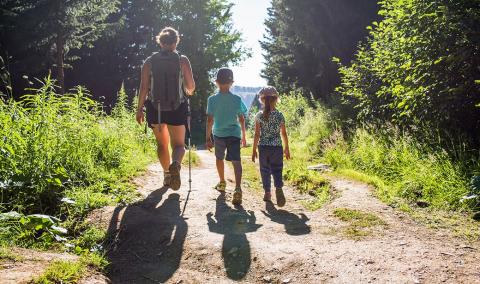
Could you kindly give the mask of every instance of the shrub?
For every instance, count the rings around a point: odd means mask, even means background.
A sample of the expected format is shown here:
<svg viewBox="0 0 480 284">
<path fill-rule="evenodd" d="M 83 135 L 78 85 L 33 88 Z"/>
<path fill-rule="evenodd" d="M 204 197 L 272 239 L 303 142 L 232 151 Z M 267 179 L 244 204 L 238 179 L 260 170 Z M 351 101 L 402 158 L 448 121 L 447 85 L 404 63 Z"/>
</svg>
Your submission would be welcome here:
<svg viewBox="0 0 480 284">
<path fill-rule="evenodd" d="M 107 116 L 101 109 L 100 105 L 92 100 L 85 89 L 78 87 L 72 92 L 61 97 L 55 93 L 52 81 L 48 78 L 40 88 L 22 97 L 22 101 L 0 100 L 0 153 L 3 157 L 0 161 L 1 191 L 1 203 L 4 211 L 14 210 L 25 214 L 42 212 L 51 215 L 59 213 L 62 198 L 68 196 L 73 199 L 77 197 L 81 198 L 81 194 L 94 196 L 109 193 L 114 196 L 125 190 L 122 181 L 128 180 L 129 176 L 142 169 L 152 159 L 151 139 L 143 134 L 142 127 L 136 125 L 133 115 L 124 105 L 116 105 L 113 116 Z"/>
</svg>

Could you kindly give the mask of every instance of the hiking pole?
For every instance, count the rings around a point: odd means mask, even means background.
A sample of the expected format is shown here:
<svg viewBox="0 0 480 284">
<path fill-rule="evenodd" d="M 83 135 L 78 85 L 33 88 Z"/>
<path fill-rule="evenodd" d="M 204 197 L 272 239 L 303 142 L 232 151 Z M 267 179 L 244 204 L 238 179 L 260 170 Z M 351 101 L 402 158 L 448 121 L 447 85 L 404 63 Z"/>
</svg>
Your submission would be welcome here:
<svg viewBox="0 0 480 284">
<path fill-rule="evenodd" d="M 189 184 L 189 188 L 187 196 L 181 216 L 183 217 L 186 208 L 192 188 L 191 167 L 191 115 L 190 100 L 191 99 L 187 98 L 187 130 L 188 156 L 189 176 L 189 181 L 188 179 Z"/>
</svg>

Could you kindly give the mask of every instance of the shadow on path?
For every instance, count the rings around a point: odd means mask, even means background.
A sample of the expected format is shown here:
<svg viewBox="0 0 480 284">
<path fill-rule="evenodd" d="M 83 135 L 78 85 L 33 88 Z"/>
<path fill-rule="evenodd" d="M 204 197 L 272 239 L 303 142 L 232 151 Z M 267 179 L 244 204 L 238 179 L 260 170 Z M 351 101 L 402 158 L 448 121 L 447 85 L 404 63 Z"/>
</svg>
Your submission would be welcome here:
<svg viewBox="0 0 480 284">
<path fill-rule="evenodd" d="M 243 279 L 249 271 L 251 263 L 251 250 L 249 242 L 246 237 L 246 233 L 254 232 L 263 225 L 256 224 L 256 218 L 253 211 L 246 211 L 240 206 L 233 208 L 227 205 L 224 192 L 216 198 L 216 209 L 215 214 L 210 212 L 207 215 L 208 226 L 210 231 L 216 233 L 224 235 L 222 247 L 222 255 L 227 276 L 231 279 L 236 280 Z"/>
<path fill-rule="evenodd" d="M 141 201 L 123 208 L 117 207 L 110 222 L 109 233 L 113 241 L 106 255 L 111 263 L 108 275 L 112 283 L 147 283 L 158 282 L 162 283 L 170 279 L 179 267 L 188 228 L 187 224 L 181 216 L 179 194 L 172 193 L 161 203 L 168 188 L 160 188 Z"/>
<path fill-rule="evenodd" d="M 311 230 L 310 226 L 305 223 L 310 219 L 304 214 L 302 212 L 298 215 L 295 214 L 282 209 L 278 209 L 270 202 L 266 202 L 266 212 L 262 210 L 262 213 L 267 217 L 271 219 L 271 221 L 284 225 L 286 233 L 290 235 L 301 235 L 310 234 Z"/>
</svg>

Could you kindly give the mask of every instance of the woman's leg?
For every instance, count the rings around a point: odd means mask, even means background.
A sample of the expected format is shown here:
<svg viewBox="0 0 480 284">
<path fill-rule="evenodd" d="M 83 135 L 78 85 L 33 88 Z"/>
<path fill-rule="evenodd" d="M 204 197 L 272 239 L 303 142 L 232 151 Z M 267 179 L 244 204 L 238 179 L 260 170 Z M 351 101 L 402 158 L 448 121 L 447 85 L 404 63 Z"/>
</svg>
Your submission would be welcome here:
<svg viewBox="0 0 480 284">
<path fill-rule="evenodd" d="M 185 137 L 186 129 L 184 125 L 177 126 L 169 125 L 168 126 L 168 131 L 170 135 L 170 141 L 172 149 L 172 163 L 175 161 L 181 164 L 182 161 L 185 153 Z"/>
<path fill-rule="evenodd" d="M 161 165 L 164 171 L 167 172 L 170 164 L 170 154 L 168 150 L 168 146 L 170 138 L 169 132 L 166 124 L 153 124 L 152 126 L 154 134 L 156 139 L 157 145 L 157 155 Z"/>
</svg>

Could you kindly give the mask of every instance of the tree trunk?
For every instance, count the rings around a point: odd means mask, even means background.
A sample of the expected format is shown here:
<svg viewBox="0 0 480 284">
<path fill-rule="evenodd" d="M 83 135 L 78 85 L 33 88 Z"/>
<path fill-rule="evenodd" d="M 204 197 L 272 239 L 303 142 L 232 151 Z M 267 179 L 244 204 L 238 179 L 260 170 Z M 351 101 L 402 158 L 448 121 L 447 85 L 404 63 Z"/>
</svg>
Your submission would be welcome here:
<svg viewBox="0 0 480 284">
<path fill-rule="evenodd" d="M 60 88 L 59 92 L 62 96 L 65 92 L 64 87 L 64 62 L 65 42 L 63 24 L 65 9 L 65 5 L 64 0 L 56 0 L 56 17 L 59 24 L 57 29 L 56 40 L 56 75 L 57 83 Z"/>
<path fill-rule="evenodd" d="M 56 75 L 57 73 L 57 82 L 60 88 L 59 91 L 62 96 L 65 92 L 64 87 L 64 40 L 62 35 L 61 34 L 57 34 L 56 47 L 56 53 L 57 53 L 56 57 L 56 61 L 57 67 L 56 65 L 57 70 Z"/>
</svg>

